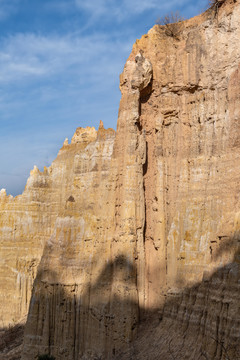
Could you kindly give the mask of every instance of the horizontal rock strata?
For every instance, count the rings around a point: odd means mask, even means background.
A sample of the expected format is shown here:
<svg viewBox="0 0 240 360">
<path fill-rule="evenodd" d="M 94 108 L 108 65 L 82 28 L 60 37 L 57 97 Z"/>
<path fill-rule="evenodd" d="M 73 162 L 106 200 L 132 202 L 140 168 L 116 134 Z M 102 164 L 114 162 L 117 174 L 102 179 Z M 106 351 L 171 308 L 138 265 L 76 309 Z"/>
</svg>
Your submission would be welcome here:
<svg viewBox="0 0 240 360">
<path fill-rule="evenodd" d="M 215 13 L 213 8 L 200 16 L 179 24 L 177 36 L 170 36 L 163 26 L 155 26 L 136 43 L 120 77 L 121 98 L 116 136 L 112 129 L 105 130 L 101 122 L 98 132 L 94 128 L 77 129 L 70 144 L 66 141 L 52 165 L 42 173 L 35 168 L 32 172 L 23 195 L 14 199 L 1 192 L 0 197 L 1 221 L 0 226 L 1 252 L 0 283 L 6 285 L 1 295 L 3 326 L 10 322 L 16 322 L 26 314 L 32 286 L 32 293 L 24 339 L 23 360 L 29 360 L 38 354 L 49 353 L 61 360 L 130 358 L 135 359 L 198 359 L 202 358 L 221 359 L 237 356 L 240 333 L 239 295 L 240 165 L 240 46 L 240 6 L 238 1 L 226 0 Z M 8 281 L 3 283 L 7 273 Z"/>
</svg>

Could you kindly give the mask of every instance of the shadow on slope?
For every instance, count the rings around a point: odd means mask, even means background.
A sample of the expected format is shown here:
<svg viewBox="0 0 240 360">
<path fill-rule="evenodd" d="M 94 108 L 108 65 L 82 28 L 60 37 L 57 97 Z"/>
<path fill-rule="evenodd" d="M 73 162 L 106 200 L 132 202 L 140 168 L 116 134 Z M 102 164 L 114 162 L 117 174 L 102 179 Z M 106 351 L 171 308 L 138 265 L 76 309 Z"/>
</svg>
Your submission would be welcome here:
<svg viewBox="0 0 240 360">
<path fill-rule="evenodd" d="M 106 265 L 93 283 L 73 284 L 61 284 L 55 271 L 47 271 L 47 278 L 52 281 L 46 280 L 46 271 L 39 271 L 35 280 L 25 332 L 24 359 L 31 359 L 38 355 L 47 353 L 53 355 L 58 359 L 67 359 L 71 360 L 83 358 L 90 359 L 104 358 L 112 358 L 120 347 L 124 344 L 128 344 L 133 337 L 139 318 L 139 312 L 136 287 L 136 266 L 130 262 L 125 256 L 120 255 Z"/>
<path fill-rule="evenodd" d="M 181 360 L 190 359 L 194 360 L 207 359 L 217 359 L 236 360 L 240 358 L 240 255 L 239 240 L 235 238 L 224 240 L 223 247 L 216 251 L 215 255 L 215 259 L 223 255 L 227 251 L 231 251 L 235 249 L 232 262 L 224 266 L 220 267 L 210 275 L 205 273 L 201 282 L 191 287 L 183 289 L 175 292 L 170 290 L 166 297 L 166 301 L 162 311 L 149 313 L 149 318 L 140 324 L 138 334 L 136 338 L 129 349 L 122 353 L 117 359 L 124 359 L 175 360 Z"/>
<path fill-rule="evenodd" d="M 24 329 L 24 325 L 22 324 L 18 324 L 16 325 L 11 327 L 5 328 L 0 329 L 0 360 L 19 360 L 21 357 L 22 345 L 23 341 Z"/>
<path fill-rule="evenodd" d="M 144 311 L 138 305 L 136 290 L 137 273 L 135 264 L 131 263 L 124 255 L 119 256 L 112 262 L 108 263 L 93 283 L 68 285 L 59 283 L 57 273 L 50 273 L 51 283 L 44 281 L 44 273 L 39 272 L 35 281 L 25 333 L 24 355 L 23 359 L 32 359 L 39 354 L 48 353 L 55 356 L 57 360 L 102 359 L 160 359 L 165 360 L 172 359 L 228 359 L 235 360 L 239 358 L 240 346 L 240 256 L 238 239 L 228 239 L 224 244 L 224 249 L 218 251 L 217 256 L 223 256 L 225 251 L 234 251 L 233 261 L 225 266 L 218 268 L 213 274 L 204 276 L 202 281 L 194 286 L 177 291 L 168 291 L 164 307 L 158 311 L 148 311 L 145 319 L 139 324 L 139 313 Z"/>
</svg>

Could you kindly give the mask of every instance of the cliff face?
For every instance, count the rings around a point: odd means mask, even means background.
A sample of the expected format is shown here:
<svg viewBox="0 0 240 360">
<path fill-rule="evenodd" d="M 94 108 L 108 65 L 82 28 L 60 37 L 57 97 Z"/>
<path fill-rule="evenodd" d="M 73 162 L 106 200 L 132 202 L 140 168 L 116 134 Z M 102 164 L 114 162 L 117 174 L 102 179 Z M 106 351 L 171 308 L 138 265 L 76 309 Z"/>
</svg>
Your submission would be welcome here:
<svg viewBox="0 0 240 360">
<path fill-rule="evenodd" d="M 37 353 L 53 353 L 57 358 L 68 359 L 90 358 L 95 356 L 112 357 L 124 345 L 128 344 L 133 337 L 139 318 L 138 274 L 141 269 L 137 261 L 140 252 L 144 254 L 143 238 L 144 216 L 143 164 L 146 160 L 146 147 L 144 137 L 136 128 L 139 121 L 139 109 L 140 93 L 152 80 L 152 66 L 140 53 L 134 62 L 128 63 L 122 76 L 122 100 L 120 105 L 118 131 L 114 142 L 113 131 L 100 128 L 100 140 L 90 142 L 81 153 L 70 153 L 66 147 L 66 154 L 71 158 L 73 169 L 68 168 L 67 186 L 71 188 L 71 200 L 68 207 L 63 208 L 56 220 L 55 228 L 50 239 L 45 246 L 35 282 L 31 301 L 25 335 L 25 342 L 23 358 L 29 358 Z M 111 138 L 106 137 L 110 132 Z"/>
<path fill-rule="evenodd" d="M 135 44 L 120 79 L 121 98 L 116 136 L 113 130 L 105 130 L 101 123 L 98 132 L 93 129 L 77 129 L 71 144 L 65 143 L 54 163 L 41 174 L 36 168 L 32 172 L 23 195 L 14 199 L 1 192 L 0 198 L 1 220 L 0 226 L 2 261 L 0 269 L 1 296 L 3 325 L 20 320 L 26 313 L 32 286 L 33 290 L 25 333 L 23 359 L 31 359 L 38 353 L 51 353 L 58 359 L 114 358 L 126 346 L 120 358 L 171 358 L 180 354 L 184 359 L 196 359 L 202 356 L 220 359 L 226 355 L 224 348 L 235 357 L 240 336 L 239 285 L 240 200 L 239 196 L 240 174 L 240 67 L 240 4 L 229 0 L 224 2 L 216 17 L 212 11 L 180 24 L 177 38 L 167 36 L 164 27 L 156 26 Z M 146 317 L 152 318 L 142 328 L 137 325 Z"/>
<path fill-rule="evenodd" d="M 15 198 L 6 195 L 6 190 L 0 190 L 0 208 L 1 212 L 0 223 L 0 248 L 1 254 L 0 281 L 2 290 L 0 294 L 1 304 L 1 328 L 24 320 L 27 314 L 33 283 L 36 276 L 36 271 L 43 254 L 47 241 L 58 227 L 65 222 L 66 226 L 69 219 L 69 227 L 74 229 L 74 217 L 81 217 L 78 213 L 83 205 L 87 207 L 91 221 L 86 219 L 90 227 L 99 221 L 91 216 L 91 209 L 101 207 L 101 201 L 95 203 L 95 196 L 101 198 L 97 195 L 99 183 L 103 184 L 108 175 L 108 164 L 111 157 L 115 133 L 113 129 L 105 130 L 101 122 L 98 132 L 93 128 L 77 128 L 70 145 L 66 139 L 56 159 L 51 166 L 41 173 L 36 167 L 32 170 L 25 189 L 22 195 Z M 84 226 L 85 219 L 81 218 L 79 225 Z M 87 188 L 92 188 L 92 194 L 86 192 Z"/>
</svg>

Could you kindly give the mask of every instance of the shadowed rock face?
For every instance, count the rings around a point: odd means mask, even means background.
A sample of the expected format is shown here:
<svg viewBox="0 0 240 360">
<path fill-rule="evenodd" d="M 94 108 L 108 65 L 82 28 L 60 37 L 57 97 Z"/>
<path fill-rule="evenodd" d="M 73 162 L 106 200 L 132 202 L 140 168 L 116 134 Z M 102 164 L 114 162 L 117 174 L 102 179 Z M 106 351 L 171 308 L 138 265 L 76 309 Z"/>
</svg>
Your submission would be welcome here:
<svg viewBox="0 0 240 360">
<path fill-rule="evenodd" d="M 172 358 L 195 359 L 206 358 L 225 359 L 225 349 L 233 356 L 237 356 L 237 344 L 240 334 L 239 294 L 240 166 L 239 118 L 240 76 L 240 19 L 240 3 L 228 0 L 220 7 L 217 19 L 211 11 L 181 24 L 181 34 L 177 39 L 167 36 L 163 27 L 155 26 L 135 44 L 120 79 L 121 98 L 116 136 L 112 129 L 105 130 L 101 122 L 98 132 L 94 128 L 77 129 L 70 144 L 66 141 L 52 165 L 41 174 L 36 167 L 32 172 L 23 195 L 16 198 L 7 197 L 3 190 L 0 194 L 1 221 L 0 226 L 1 244 L 0 283 L 5 286 L 1 296 L 3 325 L 17 322 L 26 314 L 31 292 L 33 286 L 24 340 L 23 359 L 29 360 L 42 353 L 50 353 L 58 359 L 110 359 L 115 357 L 145 359 Z M 3 282 L 7 273 L 9 282 Z"/>
<path fill-rule="evenodd" d="M 149 359 L 153 360 L 162 359 L 170 360 L 175 359 L 187 359 L 191 360 L 200 359 L 239 359 L 240 355 L 240 345 L 239 341 L 240 331 L 239 320 L 240 316 L 239 307 L 240 246 L 230 264 L 219 268 L 211 275 L 205 273 L 201 282 L 197 283 L 191 287 L 186 287 L 181 290 L 170 289 L 167 294 L 163 308 L 159 311 L 148 312 L 149 318 L 141 323 L 138 330 L 138 335 L 127 350 L 123 351 L 116 359 L 138 359 L 140 360 Z M 232 249 L 232 244 L 236 243 L 236 239 L 230 239 L 221 250 L 222 254 Z"/>
</svg>

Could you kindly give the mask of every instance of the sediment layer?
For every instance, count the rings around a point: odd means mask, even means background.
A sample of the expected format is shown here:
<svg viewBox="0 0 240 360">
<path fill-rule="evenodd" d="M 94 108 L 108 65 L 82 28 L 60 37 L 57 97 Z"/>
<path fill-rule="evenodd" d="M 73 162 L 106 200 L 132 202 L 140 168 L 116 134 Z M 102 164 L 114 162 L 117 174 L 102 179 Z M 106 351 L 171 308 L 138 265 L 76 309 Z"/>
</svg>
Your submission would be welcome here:
<svg viewBox="0 0 240 360">
<path fill-rule="evenodd" d="M 136 43 L 120 77 L 121 100 L 116 134 L 112 129 L 105 130 L 101 122 L 98 132 L 94 128 L 77 129 L 70 144 L 66 141 L 52 165 L 41 173 L 35 168 L 32 172 L 23 195 L 13 198 L 2 191 L 0 195 L 1 222 L 0 227 L 1 250 L 0 283 L 5 285 L 0 294 L 2 306 L 2 324 L 15 323 L 25 316 L 31 298 L 24 338 L 23 360 L 29 360 L 38 354 L 49 353 L 60 359 L 112 359 L 116 357 L 140 359 L 171 359 L 179 354 L 185 359 L 211 358 L 224 359 L 225 349 L 236 358 L 240 333 L 239 293 L 240 167 L 240 101 L 240 25 L 240 6 L 238 2 L 227 0 L 216 13 L 210 10 L 202 15 L 180 24 L 176 37 L 167 35 L 165 27 L 155 26 Z"/>
</svg>

